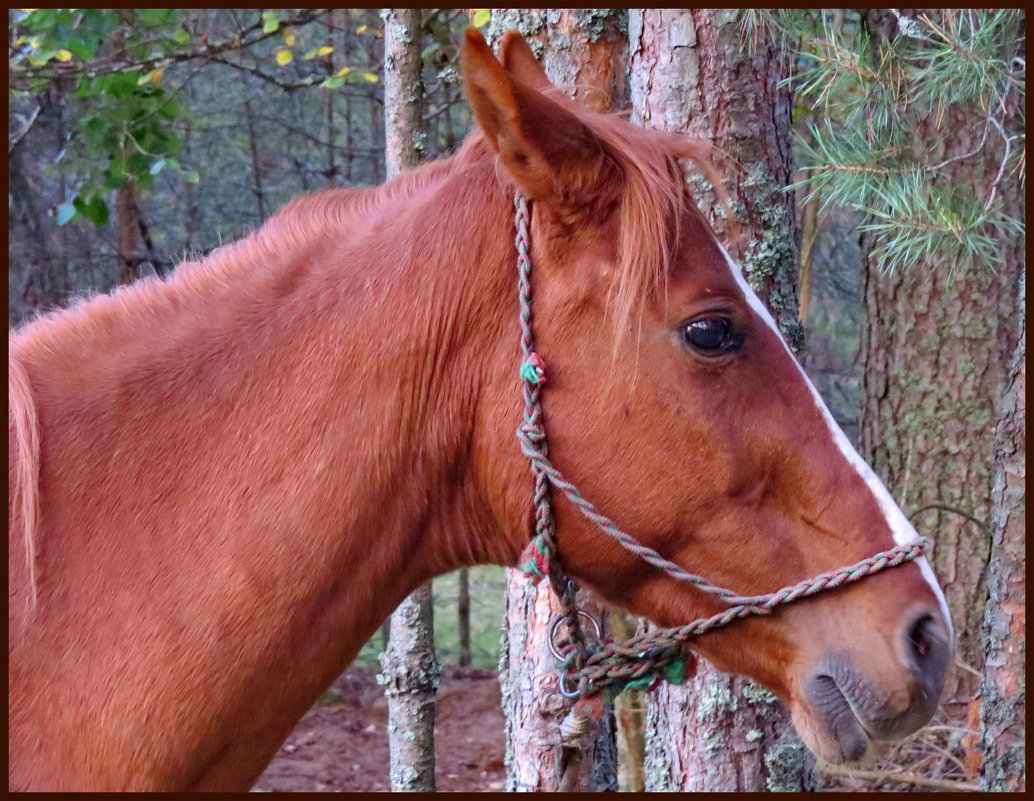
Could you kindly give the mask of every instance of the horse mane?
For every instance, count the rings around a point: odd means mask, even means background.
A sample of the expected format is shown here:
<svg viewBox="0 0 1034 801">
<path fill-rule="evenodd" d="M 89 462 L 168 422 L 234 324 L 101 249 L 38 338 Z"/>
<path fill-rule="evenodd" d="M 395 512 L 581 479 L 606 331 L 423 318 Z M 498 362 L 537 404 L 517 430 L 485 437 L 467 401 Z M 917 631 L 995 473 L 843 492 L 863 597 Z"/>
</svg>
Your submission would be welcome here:
<svg viewBox="0 0 1034 801">
<path fill-rule="evenodd" d="M 35 610 L 37 601 L 36 562 L 36 536 L 40 507 L 39 481 L 40 463 L 40 437 L 38 416 L 25 369 L 13 353 L 9 351 L 9 434 L 13 450 L 14 466 L 14 484 L 11 501 L 12 507 L 18 511 L 20 519 L 28 572 L 29 598 L 29 611 Z"/>
</svg>

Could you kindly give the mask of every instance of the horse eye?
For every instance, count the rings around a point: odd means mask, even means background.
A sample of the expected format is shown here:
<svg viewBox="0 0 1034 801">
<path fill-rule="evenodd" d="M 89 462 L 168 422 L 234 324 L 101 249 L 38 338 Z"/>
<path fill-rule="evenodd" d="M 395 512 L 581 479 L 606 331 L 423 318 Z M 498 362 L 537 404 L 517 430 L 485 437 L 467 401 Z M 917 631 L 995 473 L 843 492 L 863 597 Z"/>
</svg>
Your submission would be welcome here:
<svg viewBox="0 0 1034 801">
<path fill-rule="evenodd" d="M 707 356 L 720 356 L 735 350 L 742 344 L 742 336 L 736 333 L 729 319 L 717 317 L 694 320 L 686 324 L 683 333 L 686 343 L 697 352 Z"/>
</svg>

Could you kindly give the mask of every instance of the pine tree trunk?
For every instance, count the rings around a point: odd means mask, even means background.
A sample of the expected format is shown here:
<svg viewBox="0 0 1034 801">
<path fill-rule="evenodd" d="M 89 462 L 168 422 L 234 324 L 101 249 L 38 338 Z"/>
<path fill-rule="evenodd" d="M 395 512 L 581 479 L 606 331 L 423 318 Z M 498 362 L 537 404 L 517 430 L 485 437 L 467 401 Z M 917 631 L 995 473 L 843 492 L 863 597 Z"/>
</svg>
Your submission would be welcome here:
<svg viewBox="0 0 1034 801">
<path fill-rule="evenodd" d="M 546 647 L 546 628 L 560 609 L 546 581 L 534 588 L 519 571 L 507 571 L 507 600 L 505 650 L 501 661 L 503 704 L 506 715 L 507 790 L 555 791 L 561 788 L 563 774 L 560 758 L 560 725 L 571 706 L 557 691 L 556 663 Z M 551 9 L 495 9 L 491 19 L 490 36 L 497 37 L 510 28 L 518 29 L 528 40 L 553 83 L 592 108 L 605 111 L 623 103 L 625 88 L 625 34 L 624 13 L 616 10 Z M 609 709 L 588 740 L 574 774 L 579 778 L 573 789 L 592 791 L 617 790 L 617 764 L 613 713 Z M 579 592 L 580 606 L 603 619 L 603 608 L 585 592 Z M 532 481 L 529 473 L 528 504 L 532 504 Z M 563 549 L 563 531 L 559 531 L 559 548 Z"/>
<path fill-rule="evenodd" d="M 753 47 L 743 40 L 733 10 L 631 10 L 628 23 L 631 55 L 630 83 L 634 122 L 647 126 L 683 132 L 713 143 L 733 157 L 731 161 L 716 161 L 746 234 L 739 242 L 727 240 L 748 281 L 765 301 L 791 346 L 800 349 L 804 333 L 798 319 L 796 288 L 798 238 L 793 194 L 782 191 L 792 180 L 791 102 L 789 90 L 780 84 L 790 67 L 776 45 L 761 32 Z M 697 676 L 682 686 L 668 686 L 647 697 L 645 787 L 657 791 L 750 791 L 807 789 L 811 783 L 811 758 L 794 731 L 788 715 L 776 698 L 745 678 L 722 675 L 702 661 Z M 713 192 L 691 177 L 700 205 L 721 237 L 726 231 L 723 214 Z"/>
<path fill-rule="evenodd" d="M 388 725 L 391 787 L 393 791 L 435 791 L 435 694 L 439 681 L 440 668 L 435 657 L 431 582 L 419 587 L 392 615 L 388 650 L 381 656 L 382 674 L 379 680 L 385 684 L 388 701 Z M 420 9 L 384 9 L 385 166 L 389 178 L 419 162 L 418 143 L 422 118 L 420 36 Z"/>
<path fill-rule="evenodd" d="M 982 635 L 986 656 L 981 692 L 980 729 L 982 754 L 981 790 L 1019 792 L 1025 791 L 1025 382 L 1025 279 L 1021 274 L 1019 297 L 1019 340 L 1007 372 L 1007 383 L 1000 410 L 996 434 L 996 473 L 992 496 L 993 507 L 991 526 L 993 535 L 988 577 L 989 598 L 985 608 Z"/>
<path fill-rule="evenodd" d="M 874 258 L 866 257 L 864 280 L 863 373 L 860 450 L 920 532 L 933 540 L 932 562 L 950 607 L 957 640 L 957 658 L 977 670 L 985 660 L 979 634 L 985 609 L 973 599 L 986 597 L 995 461 L 995 424 L 1008 364 L 1016 341 L 1015 298 L 1024 263 L 1023 243 L 1002 237 L 1000 265 L 959 266 L 948 252 L 904 270 L 882 273 Z M 980 109 L 951 108 L 942 119 L 930 117 L 919 122 L 917 139 L 926 145 L 931 163 L 947 162 L 931 180 L 934 186 L 972 187 L 984 199 L 998 175 L 1003 151 L 1000 139 L 992 136 L 977 155 L 950 161 L 975 149 L 981 138 Z M 976 678 L 967 671 L 950 672 L 943 695 L 950 714 L 957 715 L 975 693 Z M 1020 220 L 1024 215 L 1023 192 L 1016 174 L 1006 173 L 996 188 L 1005 213 Z M 868 14 L 868 27 L 875 36 L 898 36 L 896 20 L 889 11 L 877 10 Z M 871 253 L 875 244 L 869 236 L 863 237 L 863 253 Z M 1006 128 L 1021 124 L 1006 118 Z"/>
</svg>

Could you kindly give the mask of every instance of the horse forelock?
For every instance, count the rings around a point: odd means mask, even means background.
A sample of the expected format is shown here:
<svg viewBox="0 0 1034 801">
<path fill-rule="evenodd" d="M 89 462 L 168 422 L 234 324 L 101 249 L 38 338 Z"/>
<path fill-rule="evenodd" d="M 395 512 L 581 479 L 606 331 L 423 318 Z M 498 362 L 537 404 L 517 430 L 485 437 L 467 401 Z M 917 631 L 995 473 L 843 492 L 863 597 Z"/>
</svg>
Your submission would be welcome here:
<svg viewBox="0 0 1034 801">
<path fill-rule="evenodd" d="M 708 156 L 710 148 L 708 144 L 682 134 L 646 129 L 631 125 L 624 114 L 606 114 L 584 110 L 581 118 L 595 133 L 607 153 L 621 169 L 610 180 L 619 180 L 618 240 L 619 248 L 616 282 L 610 288 L 608 307 L 615 321 L 619 341 L 628 328 L 628 322 L 642 304 L 663 296 L 680 232 L 680 221 L 687 208 L 699 214 L 686 190 L 682 161 L 689 160 L 711 181 L 719 198 L 727 205 L 727 199 Z"/>
<path fill-rule="evenodd" d="M 26 370 L 13 353 L 9 353 L 9 435 L 11 439 L 13 464 L 9 466 L 14 478 L 12 490 L 11 507 L 19 517 L 20 531 L 11 530 L 10 536 L 20 535 L 23 540 L 26 562 L 28 590 L 28 607 L 30 611 L 36 608 L 37 599 L 36 544 L 40 507 L 39 486 L 40 458 L 40 440 L 38 418 Z"/>
</svg>

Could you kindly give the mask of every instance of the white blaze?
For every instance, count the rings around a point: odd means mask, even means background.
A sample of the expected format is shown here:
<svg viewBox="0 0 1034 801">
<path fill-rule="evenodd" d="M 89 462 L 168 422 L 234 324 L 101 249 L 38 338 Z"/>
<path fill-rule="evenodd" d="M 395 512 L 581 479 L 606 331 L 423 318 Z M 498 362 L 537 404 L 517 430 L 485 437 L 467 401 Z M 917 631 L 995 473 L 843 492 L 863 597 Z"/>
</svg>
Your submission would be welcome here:
<svg viewBox="0 0 1034 801">
<path fill-rule="evenodd" d="M 833 418 L 821 396 L 789 348 L 770 313 L 744 278 L 739 267 L 716 238 L 716 243 L 725 257 L 732 273 L 750 306 L 773 331 L 784 347 L 811 392 L 816 405 L 826 422 L 835 444 L 870 489 L 886 519 L 896 543 L 900 545 L 918 539 L 918 533 L 892 498 L 881 480 L 861 457 Z M 944 595 L 926 558 L 918 557 L 915 562 L 937 598 L 948 630 L 949 639 L 953 639 L 953 631 L 950 614 Z"/>
</svg>

